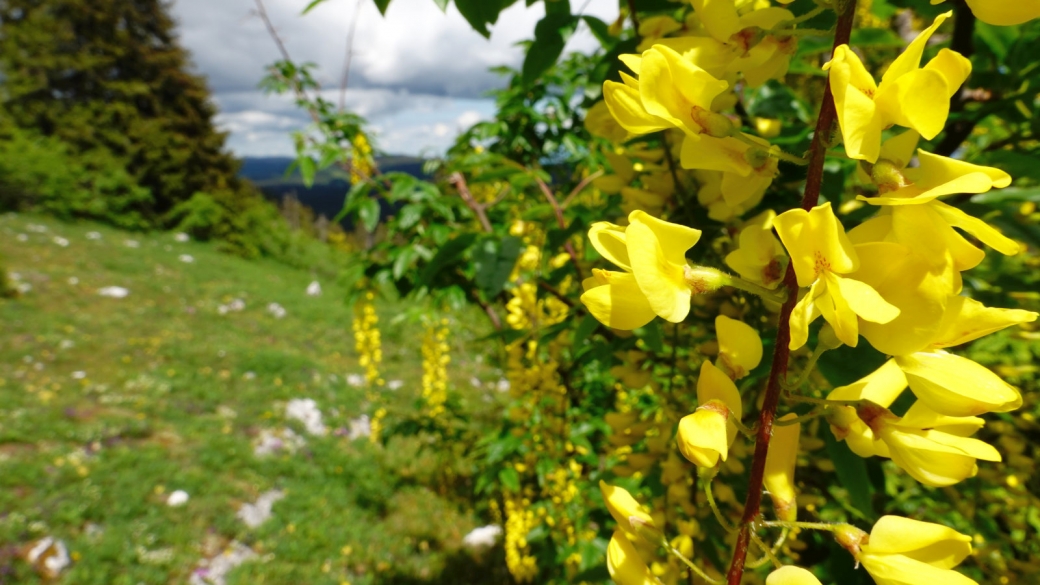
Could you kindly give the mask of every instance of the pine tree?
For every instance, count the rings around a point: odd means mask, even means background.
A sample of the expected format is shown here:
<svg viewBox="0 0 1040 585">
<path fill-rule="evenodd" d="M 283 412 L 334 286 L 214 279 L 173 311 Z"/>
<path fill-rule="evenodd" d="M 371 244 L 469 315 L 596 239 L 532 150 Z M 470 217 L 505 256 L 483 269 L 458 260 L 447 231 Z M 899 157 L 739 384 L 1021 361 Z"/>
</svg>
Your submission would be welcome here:
<svg viewBox="0 0 1040 585">
<path fill-rule="evenodd" d="M 121 160 L 138 184 L 151 190 L 153 200 L 141 212 L 158 224 L 165 213 L 197 192 L 219 193 L 224 197 L 252 197 L 251 189 L 236 177 L 238 162 L 224 150 L 225 135 L 213 127 L 214 110 L 204 79 L 190 72 L 188 54 L 177 42 L 168 4 L 162 0 L 0 0 L 0 112 L 18 126 L 58 138 L 81 152 L 104 148 Z"/>
</svg>

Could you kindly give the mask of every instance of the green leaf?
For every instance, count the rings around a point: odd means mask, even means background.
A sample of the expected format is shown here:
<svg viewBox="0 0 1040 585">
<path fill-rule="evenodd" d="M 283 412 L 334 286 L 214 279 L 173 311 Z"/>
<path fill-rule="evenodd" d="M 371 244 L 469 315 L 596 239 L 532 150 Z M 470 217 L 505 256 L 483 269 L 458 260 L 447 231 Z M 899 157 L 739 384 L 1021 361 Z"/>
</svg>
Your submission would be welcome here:
<svg viewBox="0 0 1040 585">
<path fill-rule="evenodd" d="M 500 470 L 498 476 L 500 482 L 505 489 L 509 491 L 516 492 L 520 490 L 520 480 L 518 472 L 512 468 L 505 468 Z"/>
<path fill-rule="evenodd" d="M 849 505 L 855 510 L 861 513 L 864 519 L 873 520 L 875 516 L 873 511 L 872 500 L 873 486 L 870 480 L 865 461 L 850 450 L 846 444 L 837 442 L 829 431 L 823 432 L 828 454 L 833 463 L 841 485 L 849 492 Z"/>
<path fill-rule="evenodd" d="M 618 40 L 610 34 L 608 24 L 602 20 L 593 16 L 585 15 L 581 17 L 592 33 L 604 48 L 609 48 Z"/>
<path fill-rule="evenodd" d="M 442 12 L 446 12 L 449 0 L 433 0 L 435 4 L 439 7 Z"/>
<path fill-rule="evenodd" d="M 501 292 L 511 273 L 520 254 L 522 243 L 518 237 L 506 236 L 499 240 L 488 238 L 483 241 L 475 254 L 476 272 L 476 284 L 489 298 L 497 296 Z"/>
<path fill-rule="evenodd" d="M 574 342 L 577 347 L 579 345 L 589 338 L 598 327 L 600 323 L 590 314 L 586 314 L 575 331 L 574 336 Z"/>
<path fill-rule="evenodd" d="M 303 182 L 306 187 L 310 188 L 313 184 L 316 171 L 316 162 L 309 156 L 302 156 L 298 158 L 298 168 Z"/>
<path fill-rule="evenodd" d="M 418 255 L 417 250 L 413 247 L 410 246 L 403 249 L 394 260 L 392 270 L 393 276 L 395 280 L 400 280 L 404 274 L 414 263 Z"/>
<path fill-rule="evenodd" d="M 378 225 L 380 218 L 380 213 L 381 209 L 378 201 L 372 198 L 368 198 L 360 203 L 358 213 L 359 218 L 366 229 L 370 232 L 374 231 Z"/>
<path fill-rule="evenodd" d="M 491 35 L 487 26 L 496 22 L 501 11 L 516 1 L 514 0 L 455 0 L 456 7 L 471 26 L 475 30 L 488 39 Z"/>
<path fill-rule="evenodd" d="M 314 8 L 326 0 L 312 0 L 305 8 L 300 15 L 305 15 L 309 12 Z"/>
<path fill-rule="evenodd" d="M 576 23 L 576 18 L 568 13 L 550 13 L 538 22 L 535 28 L 535 38 L 526 55 L 522 68 L 522 77 L 524 85 L 531 85 L 546 71 L 554 65 L 562 52 L 567 38 L 573 30 Z"/>
<path fill-rule="evenodd" d="M 443 269 L 451 264 L 473 244 L 477 237 L 476 233 L 465 233 L 450 240 L 440 247 L 431 261 L 424 267 L 419 276 L 419 282 L 428 286 L 432 281 Z"/>
<path fill-rule="evenodd" d="M 381 14 L 385 16 L 388 6 L 391 0 L 374 0 L 375 3 Z"/>
<path fill-rule="evenodd" d="M 409 229 L 413 227 L 419 222 L 423 215 L 423 208 L 421 205 L 412 203 L 401 208 L 397 215 L 397 226 L 401 229 Z"/>
</svg>

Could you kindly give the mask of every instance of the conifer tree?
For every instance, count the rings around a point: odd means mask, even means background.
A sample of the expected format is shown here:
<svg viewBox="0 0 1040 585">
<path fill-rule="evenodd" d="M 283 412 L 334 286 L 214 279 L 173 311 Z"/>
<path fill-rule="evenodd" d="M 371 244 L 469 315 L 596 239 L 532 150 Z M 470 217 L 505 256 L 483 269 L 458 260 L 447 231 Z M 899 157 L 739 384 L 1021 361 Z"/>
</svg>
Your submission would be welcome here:
<svg viewBox="0 0 1040 585">
<path fill-rule="evenodd" d="M 179 202 L 186 201 L 197 192 L 217 193 L 234 198 L 256 195 L 236 177 L 237 161 L 224 150 L 225 135 L 214 128 L 212 119 L 215 112 L 204 80 L 190 71 L 188 53 L 178 44 L 168 3 L 161 0 L 0 0 L 0 109 L 15 125 L 61 139 L 80 153 L 102 148 L 117 156 L 140 185 L 151 190 L 152 200 L 142 212 L 156 223 Z"/>
</svg>

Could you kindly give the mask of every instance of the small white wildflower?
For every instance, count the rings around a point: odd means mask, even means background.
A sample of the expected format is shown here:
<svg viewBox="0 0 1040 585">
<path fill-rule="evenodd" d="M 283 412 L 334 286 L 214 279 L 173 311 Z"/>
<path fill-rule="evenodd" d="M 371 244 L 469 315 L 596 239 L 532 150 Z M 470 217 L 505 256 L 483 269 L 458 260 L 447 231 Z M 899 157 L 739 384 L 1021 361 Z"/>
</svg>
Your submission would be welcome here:
<svg viewBox="0 0 1040 585">
<path fill-rule="evenodd" d="M 72 276 L 74 277 L 69 277 L 67 280 L 68 284 L 74 286 L 79 284 L 79 280 L 78 277 Z"/>
<path fill-rule="evenodd" d="M 302 423 L 309 434 L 316 435 L 322 435 L 326 434 L 327 430 L 322 420 L 322 413 L 318 408 L 316 402 L 312 399 L 293 399 L 288 402 L 286 406 L 286 417 L 292 420 L 296 420 Z"/>
<path fill-rule="evenodd" d="M 229 311 L 229 310 L 228 306 L 224 305 L 219 305 L 217 309 L 219 315 L 226 315 Z"/>
<path fill-rule="evenodd" d="M 181 232 L 174 235 L 175 242 L 184 243 L 190 241 L 190 236 L 186 233 Z"/>
<path fill-rule="evenodd" d="M 237 298 L 232 300 L 228 306 L 228 310 L 237 312 L 245 309 L 245 302 L 241 299 Z"/>
<path fill-rule="evenodd" d="M 252 380 L 256 378 L 256 376 L 255 372 L 249 371 L 248 371 L 243 374 L 243 379 L 248 380 Z"/>
<path fill-rule="evenodd" d="M 44 233 L 48 231 L 47 227 L 42 225 L 29 223 L 31 224 L 27 224 L 26 229 L 29 231 L 37 233 Z"/>
<path fill-rule="evenodd" d="M 309 296 L 320 296 L 322 293 L 322 289 L 320 283 L 317 281 L 312 281 L 306 289 L 306 294 Z"/>
<path fill-rule="evenodd" d="M 59 349 L 63 350 L 71 348 L 75 346 L 75 342 L 68 339 L 63 339 L 59 344 Z"/>
<path fill-rule="evenodd" d="M 126 288 L 118 286 L 109 286 L 101 288 L 97 291 L 100 296 L 119 299 L 127 297 L 129 295 L 130 291 Z"/>
<path fill-rule="evenodd" d="M 395 391 L 404 386 L 404 382 L 400 380 L 390 380 L 387 384 L 387 388 L 392 391 Z"/>
<path fill-rule="evenodd" d="M 511 386 L 509 380 L 503 378 L 498 381 L 496 385 L 496 389 L 500 392 L 505 392 L 510 390 Z"/>
<path fill-rule="evenodd" d="M 29 238 L 27 234 L 19 233 L 16 237 L 17 241 L 22 242 L 27 242 Z"/>
<path fill-rule="evenodd" d="M 369 417 L 366 415 L 362 415 L 349 421 L 349 429 L 347 433 L 347 437 L 349 440 L 353 440 L 361 438 L 368 438 L 371 434 L 371 426 Z"/>
<path fill-rule="evenodd" d="M 124 241 L 124 246 L 128 247 L 129 248 L 139 248 L 140 245 L 138 241 L 129 239 Z"/>
<path fill-rule="evenodd" d="M 25 294 L 31 291 L 33 287 L 30 283 L 20 282 L 15 287 L 19 294 Z"/>
<path fill-rule="evenodd" d="M 68 247 L 70 243 L 68 239 L 60 236 L 55 236 L 51 239 L 55 244 L 61 247 Z"/>
<path fill-rule="evenodd" d="M 362 375 L 358 374 L 348 374 L 346 377 L 347 384 L 353 387 L 361 387 L 365 385 L 365 379 Z"/>
<path fill-rule="evenodd" d="M 472 387 L 476 388 L 480 388 L 482 385 L 481 381 L 475 376 L 474 376 L 470 378 L 470 383 Z"/>
<path fill-rule="evenodd" d="M 278 430 L 274 430 L 266 429 L 262 430 L 254 445 L 254 456 L 261 457 L 284 452 L 291 454 L 295 452 L 306 445 L 306 441 L 289 428 L 285 428 Z"/>
<path fill-rule="evenodd" d="M 166 504 L 171 507 L 178 507 L 187 503 L 189 499 L 189 494 L 183 490 L 177 490 L 172 492 L 167 499 Z"/>
<path fill-rule="evenodd" d="M 273 316 L 278 319 L 284 318 L 288 314 L 284 307 L 274 301 L 267 306 L 267 311 Z"/>
<path fill-rule="evenodd" d="M 193 256 L 186 254 L 181 254 L 178 258 L 181 262 L 188 263 L 193 263 L 195 260 Z"/>
<path fill-rule="evenodd" d="M 86 234 L 86 238 L 90 240 L 99 240 L 103 237 L 102 236 L 99 232 L 95 231 L 91 231 Z"/>
<path fill-rule="evenodd" d="M 71 378 L 74 379 L 78 380 L 86 378 L 86 374 L 87 375 L 85 371 L 75 371 L 71 373 Z"/>
<path fill-rule="evenodd" d="M 265 522 L 271 517 L 274 504 L 285 497 L 285 493 L 279 490 L 270 490 L 260 495 L 256 502 L 252 504 L 244 504 L 238 511 L 236 515 L 245 525 L 251 528 L 257 528 Z"/>
</svg>

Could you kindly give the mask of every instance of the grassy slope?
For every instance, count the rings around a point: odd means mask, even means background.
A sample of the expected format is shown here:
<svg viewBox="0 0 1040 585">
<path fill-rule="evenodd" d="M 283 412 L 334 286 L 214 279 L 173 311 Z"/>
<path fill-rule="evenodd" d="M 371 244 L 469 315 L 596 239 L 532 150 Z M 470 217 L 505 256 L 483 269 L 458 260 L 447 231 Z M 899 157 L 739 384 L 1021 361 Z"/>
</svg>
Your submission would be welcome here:
<svg viewBox="0 0 1040 585">
<path fill-rule="evenodd" d="M 94 224 L 63 224 L 43 217 L 6 215 L 0 218 L 0 261 L 34 288 L 19 299 L 0 302 L 0 546 L 0 581 L 34 583 L 38 577 L 14 554 L 16 547 L 48 534 L 65 540 L 76 561 L 61 582 L 89 584 L 183 583 L 201 558 L 219 552 L 234 538 L 268 557 L 233 571 L 229 583 L 326 583 L 411 582 L 449 578 L 473 564 L 458 548 L 460 539 L 478 520 L 423 485 L 445 461 L 417 452 L 416 441 L 399 441 L 386 450 L 337 436 L 307 437 L 308 445 L 294 455 L 255 458 L 252 444 L 260 430 L 302 426 L 285 421 L 283 403 L 294 398 L 316 399 L 330 428 L 342 427 L 363 411 L 364 392 L 345 383 L 345 374 L 358 372 L 350 327 L 352 314 L 334 283 L 323 282 L 324 294 L 315 298 L 303 294 L 311 275 L 271 262 L 248 262 L 218 253 L 209 244 L 176 242 L 170 234 L 130 235 Z M 421 360 L 415 326 L 390 322 L 401 307 L 381 306 L 386 378 L 403 380 L 403 388 L 386 396 L 392 412 L 412 409 L 419 391 Z M 235 519 L 236 508 L 272 488 L 285 489 L 287 497 L 275 505 L 273 518 L 255 530 Z M 474 363 L 464 363 L 466 343 L 454 335 L 454 386 L 468 388 L 471 375 L 489 376 Z M 114 284 L 131 290 L 124 300 L 100 297 L 96 289 Z M 183 508 L 165 506 L 166 496 L 179 488 L 192 496 Z M 218 306 L 237 297 L 245 301 L 245 311 L 220 316 Z M 274 301 L 286 308 L 287 317 L 276 320 L 266 309 Z M 55 235 L 68 239 L 67 248 L 54 243 Z M 181 254 L 192 255 L 194 263 L 179 261 Z M 31 232 L 30 225 L 45 226 L 46 232 Z M 126 239 L 138 240 L 138 248 L 125 246 Z"/>
</svg>

